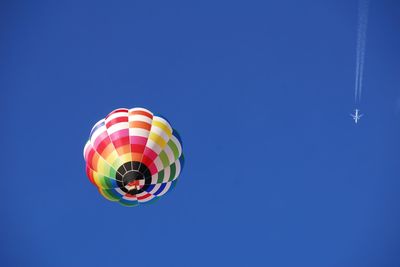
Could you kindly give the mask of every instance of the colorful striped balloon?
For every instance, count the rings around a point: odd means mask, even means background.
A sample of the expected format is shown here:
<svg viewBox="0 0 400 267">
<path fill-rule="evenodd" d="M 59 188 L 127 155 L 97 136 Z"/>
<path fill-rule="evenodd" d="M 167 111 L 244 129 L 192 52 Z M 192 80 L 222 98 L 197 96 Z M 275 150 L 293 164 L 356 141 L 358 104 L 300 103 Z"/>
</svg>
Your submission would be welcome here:
<svg viewBox="0 0 400 267">
<path fill-rule="evenodd" d="M 96 123 L 92 129 L 89 139 L 84 148 L 84 158 L 86 162 L 86 171 L 89 179 L 104 197 L 112 201 L 116 201 L 126 206 L 134 206 L 157 199 L 173 188 L 182 169 L 184 161 L 182 150 L 182 143 L 178 133 L 171 126 L 166 119 L 143 108 L 135 108 L 129 109 L 121 108 L 113 111 L 105 118 Z"/>
</svg>

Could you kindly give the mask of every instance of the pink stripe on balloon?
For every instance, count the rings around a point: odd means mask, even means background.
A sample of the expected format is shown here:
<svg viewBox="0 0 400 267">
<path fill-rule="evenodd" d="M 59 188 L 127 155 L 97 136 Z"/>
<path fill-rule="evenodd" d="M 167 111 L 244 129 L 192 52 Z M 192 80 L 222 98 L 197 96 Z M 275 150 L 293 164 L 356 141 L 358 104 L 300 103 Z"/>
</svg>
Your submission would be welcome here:
<svg viewBox="0 0 400 267">
<path fill-rule="evenodd" d="M 108 133 L 105 131 L 94 140 L 94 147 L 98 147 L 99 143 L 101 143 L 104 139 L 108 137 Z"/>
<path fill-rule="evenodd" d="M 124 129 L 119 131 L 113 133 L 113 134 L 110 135 L 111 140 L 114 141 L 119 139 L 125 137 L 129 136 L 129 131 L 128 129 Z"/>
<path fill-rule="evenodd" d="M 130 136 L 130 142 L 131 144 L 135 144 L 146 145 L 147 141 L 147 138 L 139 136 Z"/>
</svg>

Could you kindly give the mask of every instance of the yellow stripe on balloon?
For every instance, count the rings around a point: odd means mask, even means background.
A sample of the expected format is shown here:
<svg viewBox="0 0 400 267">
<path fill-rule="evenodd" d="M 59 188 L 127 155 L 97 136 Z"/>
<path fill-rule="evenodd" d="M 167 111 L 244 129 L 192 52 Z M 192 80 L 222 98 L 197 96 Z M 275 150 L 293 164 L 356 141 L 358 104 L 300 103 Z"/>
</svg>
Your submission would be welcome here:
<svg viewBox="0 0 400 267">
<path fill-rule="evenodd" d="M 162 148 L 164 148 L 166 144 L 166 142 L 162 137 L 157 134 L 153 132 L 151 132 L 149 136 L 149 140 L 150 139 L 157 144 Z"/>
<path fill-rule="evenodd" d="M 110 143 L 105 149 L 102 153 L 102 155 L 109 164 L 112 165 L 116 171 L 121 164 L 121 161 L 119 160 L 119 156 L 115 150 L 115 149 L 112 143 Z"/>
<path fill-rule="evenodd" d="M 167 134 L 169 138 L 171 138 L 172 132 L 169 127 L 165 124 L 159 121 L 153 120 L 152 125 L 153 125 L 160 128 L 161 129 Z"/>
</svg>

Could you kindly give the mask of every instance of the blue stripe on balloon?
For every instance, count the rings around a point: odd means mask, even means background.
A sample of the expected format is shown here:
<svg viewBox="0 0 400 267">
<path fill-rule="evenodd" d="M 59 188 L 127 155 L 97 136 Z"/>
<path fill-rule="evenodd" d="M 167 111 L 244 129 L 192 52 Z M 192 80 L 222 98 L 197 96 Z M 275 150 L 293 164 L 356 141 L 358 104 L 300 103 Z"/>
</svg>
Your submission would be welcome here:
<svg viewBox="0 0 400 267">
<path fill-rule="evenodd" d="M 152 184 L 150 185 L 146 188 L 146 192 L 151 192 L 154 188 L 156 186 Z"/>
<path fill-rule="evenodd" d="M 105 124 L 104 120 L 101 120 L 99 124 L 98 122 L 92 129 L 90 134 L 90 138 L 88 139 L 91 139 L 94 132 L 101 127 L 105 125 Z"/>
<path fill-rule="evenodd" d="M 157 195 L 161 193 L 166 186 L 166 183 L 162 183 L 160 187 L 154 194 L 154 195 L 158 196 Z"/>
</svg>

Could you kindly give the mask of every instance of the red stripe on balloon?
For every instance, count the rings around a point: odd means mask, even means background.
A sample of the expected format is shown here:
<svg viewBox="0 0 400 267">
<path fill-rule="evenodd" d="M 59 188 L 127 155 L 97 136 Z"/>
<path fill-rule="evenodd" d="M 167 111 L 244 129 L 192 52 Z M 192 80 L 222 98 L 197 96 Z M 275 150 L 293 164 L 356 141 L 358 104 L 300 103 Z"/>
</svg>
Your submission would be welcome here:
<svg viewBox="0 0 400 267">
<path fill-rule="evenodd" d="M 112 141 L 108 138 L 105 138 L 104 140 L 100 142 L 98 146 L 95 148 L 98 153 L 101 154 L 102 154 L 104 150 L 111 142 Z"/>
<path fill-rule="evenodd" d="M 142 196 L 138 196 L 137 199 L 142 200 L 148 198 L 152 196 L 151 194 L 147 193 L 146 195 Z"/>
<path fill-rule="evenodd" d="M 129 137 L 124 137 L 122 138 L 121 138 L 117 140 L 113 141 L 114 147 L 117 148 L 125 145 L 129 145 L 130 144 L 129 141 Z"/>
<path fill-rule="evenodd" d="M 122 109 L 117 109 L 108 114 L 105 119 L 106 119 L 112 115 L 113 114 L 122 112 L 127 113 L 128 113 L 128 109 L 120 108 Z"/>
<path fill-rule="evenodd" d="M 134 153 L 142 153 L 144 151 L 145 147 L 144 145 L 132 144 L 131 145 L 131 151 Z"/>
<path fill-rule="evenodd" d="M 124 122 L 128 122 L 128 117 L 126 116 L 120 116 L 122 117 L 118 117 L 111 120 L 106 123 L 106 127 L 109 128 L 113 125 L 119 123 Z"/>
</svg>

